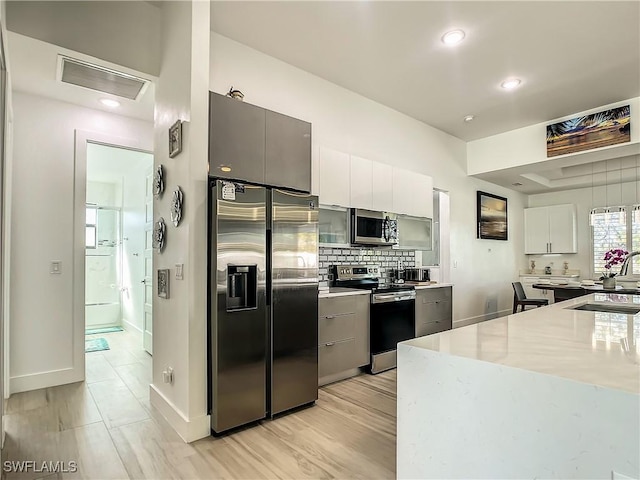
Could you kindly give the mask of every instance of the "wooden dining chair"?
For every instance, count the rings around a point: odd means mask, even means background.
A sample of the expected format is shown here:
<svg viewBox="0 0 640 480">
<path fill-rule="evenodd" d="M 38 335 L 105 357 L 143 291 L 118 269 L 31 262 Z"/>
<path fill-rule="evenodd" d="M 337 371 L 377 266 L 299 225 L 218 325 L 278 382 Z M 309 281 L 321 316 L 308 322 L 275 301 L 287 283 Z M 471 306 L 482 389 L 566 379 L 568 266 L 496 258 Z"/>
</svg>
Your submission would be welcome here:
<svg viewBox="0 0 640 480">
<path fill-rule="evenodd" d="M 524 311 L 526 306 L 533 306 L 540 307 L 548 305 L 549 303 L 548 299 L 544 299 L 534 298 L 529 299 L 527 298 L 523 288 L 521 282 L 513 282 L 512 285 L 514 290 L 513 313 L 517 313 L 518 307 L 519 305 L 521 307 L 521 311 Z"/>
</svg>

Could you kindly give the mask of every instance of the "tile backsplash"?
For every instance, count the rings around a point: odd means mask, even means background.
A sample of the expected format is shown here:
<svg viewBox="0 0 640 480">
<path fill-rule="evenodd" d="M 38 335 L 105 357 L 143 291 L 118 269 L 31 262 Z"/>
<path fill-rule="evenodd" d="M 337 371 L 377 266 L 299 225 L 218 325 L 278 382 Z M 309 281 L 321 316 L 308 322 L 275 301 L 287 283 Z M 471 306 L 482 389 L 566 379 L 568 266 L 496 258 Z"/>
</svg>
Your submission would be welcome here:
<svg viewBox="0 0 640 480">
<path fill-rule="evenodd" d="M 391 270 L 398 267 L 398 261 L 402 261 L 402 267 L 415 267 L 415 250 L 409 250 L 386 249 L 354 248 L 337 248 L 319 247 L 319 278 L 320 286 L 329 286 L 329 267 L 332 265 L 355 264 L 380 265 L 381 269 L 381 274 L 379 280 L 381 284 L 388 283 Z"/>
</svg>

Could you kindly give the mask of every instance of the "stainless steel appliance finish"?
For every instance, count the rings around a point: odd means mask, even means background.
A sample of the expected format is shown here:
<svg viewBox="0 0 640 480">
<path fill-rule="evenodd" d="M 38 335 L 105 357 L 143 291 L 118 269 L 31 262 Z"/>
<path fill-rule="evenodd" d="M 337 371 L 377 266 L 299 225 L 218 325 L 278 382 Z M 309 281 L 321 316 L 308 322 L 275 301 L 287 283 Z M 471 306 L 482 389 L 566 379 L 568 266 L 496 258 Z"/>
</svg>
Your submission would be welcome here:
<svg viewBox="0 0 640 480">
<path fill-rule="evenodd" d="M 273 190 L 271 223 L 272 235 L 272 320 L 271 325 L 272 353 L 270 414 L 274 415 L 317 399 L 318 389 L 318 330 L 317 326 L 318 298 L 318 274 L 317 257 L 318 217 L 317 200 L 308 195 L 278 190 Z"/>
<path fill-rule="evenodd" d="M 408 286 L 403 286 L 375 290 L 371 298 L 370 323 L 370 341 L 372 361 L 371 366 L 371 373 L 375 374 L 395 367 L 397 343 L 413 338 L 415 334 L 415 288 Z"/>
<path fill-rule="evenodd" d="M 315 401 L 317 396 L 317 199 L 313 196 L 269 189 L 257 186 L 234 184 L 212 179 L 210 183 L 209 258 L 210 265 L 209 322 L 209 404 L 212 431 L 218 433 Z"/>
<path fill-rule="evenodd" d="M 221 181 L 211 192 L 213 201 L 212 210 L 217 214 L 210 219 L 211 236 L 210 247 L 210 285 L 215 286 L 210 293 L 210 366 L 211 370 L 210 387 L 212 394 L 211 426 L 214 431 L 218 432 L 265 417 L 266 407 L 267 314 L 266 309 L 266 254 L 267 250 L 266 221 L 266 209 L 267 191 L 262 187 L 244 186 L 244 193 L 236 195 L 236 200 L 230 201 L 222 199 Z M 232 286 L 236 266 L 255 266 L 256 306 L 240 308 L 240 300 Z"/>
<path fill-rule="evenodd" d="M 398 231 L 396 215 L 392 213 L 384 212 L 377 212 L 368 210 L 351 208 L 351 243 L 357 245 L 383 245 L 392 246 L 398 244 Z"/>
<path fill-rule="evenodd" d="M 331 267 L 332 279 L 331 286 L 367 289 L 372 290 L 370 310 L 370 342 L 371 360 L 370 371 L 374 374 L 396 367 L 396 350 L 398 342 L 414 338 L 415 334 L 415 301 L 416 295 L 414 286 L 394 284 L 380 288 L 378 278 L 382 271 L 378 265 L 338 265 Z"/>
</svg>

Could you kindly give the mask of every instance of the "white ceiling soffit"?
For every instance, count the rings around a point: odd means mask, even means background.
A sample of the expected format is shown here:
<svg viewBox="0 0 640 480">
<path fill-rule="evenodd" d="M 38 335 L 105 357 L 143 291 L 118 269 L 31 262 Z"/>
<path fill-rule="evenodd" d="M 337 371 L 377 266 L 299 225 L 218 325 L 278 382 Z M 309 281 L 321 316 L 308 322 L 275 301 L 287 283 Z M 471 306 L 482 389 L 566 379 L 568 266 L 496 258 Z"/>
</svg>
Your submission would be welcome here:
<svg viewBox="0 0 640 480">
<path fill-rule="evenodd" d="M 67 83 L 124 98 L 137 101 L 144 94 L 149 82 L 143 79 L 117 71 L 65 56 L 59 54 L 58 59 L 58 67 L 57 78 L 62 82 Z"/>
<path fill-rule="evenodd" d="M 632 143 L 613 149 L 585 153 L 571 157 L 557 158 L 550 162 L 544 162 L 485 173 L 475 176 L 504 187 L 512 189 L 525 194 L 537 194 L 557 191 L 628 182 L 640 180 L 640 144 Z"/>
</svg>

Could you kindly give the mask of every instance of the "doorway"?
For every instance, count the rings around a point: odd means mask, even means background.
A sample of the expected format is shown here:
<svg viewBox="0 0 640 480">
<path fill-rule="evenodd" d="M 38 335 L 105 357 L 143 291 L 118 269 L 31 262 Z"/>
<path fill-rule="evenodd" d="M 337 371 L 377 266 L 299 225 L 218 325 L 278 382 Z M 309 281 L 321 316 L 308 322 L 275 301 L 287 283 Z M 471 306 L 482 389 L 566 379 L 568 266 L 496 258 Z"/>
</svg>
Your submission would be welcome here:
<svg viewBox="0 0 640 480">
<path fill-rule="evenodd" d="M 87 147 L 86 171 L 85 232 L 85 315 L 86 353 L 108 350 L 112 358 L 118 350 L 117 346 L 144 349 L 151 354 L 152 317 L 149 305 L 152 288 L 150 284 L 152 267 L 151 245 L 149 245 L 149 226 L 152 221 L 152 196 L 150 200 L 150 174 L 154 160 L 150 153 L 115 146 L 88 142 Z M 121 358 L 114 363 L 123 363 Z M 127 356 L 127 351 L 123 350 L 123 356 Z"/>
</svg>

